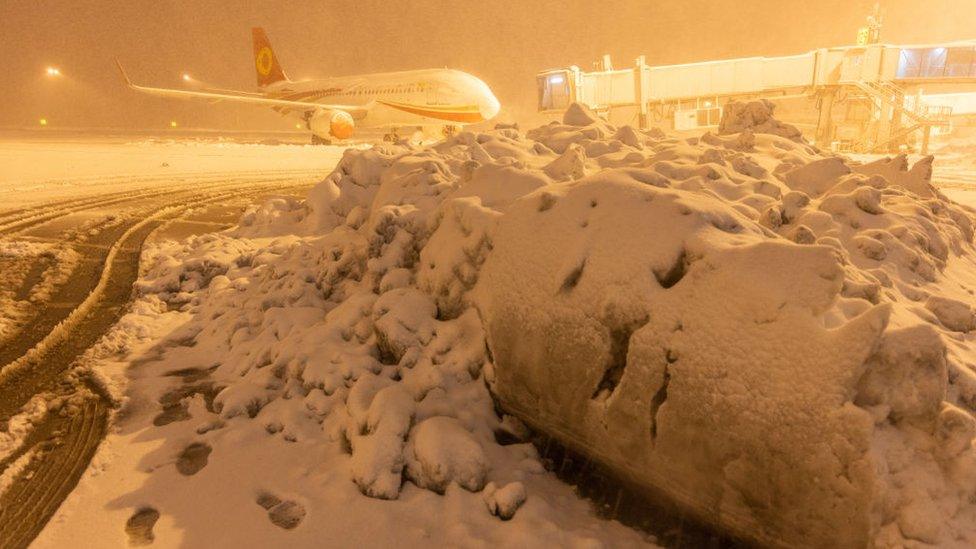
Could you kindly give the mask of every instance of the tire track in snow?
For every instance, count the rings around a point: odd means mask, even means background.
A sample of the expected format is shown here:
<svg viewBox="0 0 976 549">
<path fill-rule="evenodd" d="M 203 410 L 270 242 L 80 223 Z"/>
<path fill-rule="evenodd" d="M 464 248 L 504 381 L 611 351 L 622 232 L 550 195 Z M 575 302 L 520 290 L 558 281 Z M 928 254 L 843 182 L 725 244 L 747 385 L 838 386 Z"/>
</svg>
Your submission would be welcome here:
<svg viewBox="0 0 976 549">
<path fill-rule="evenodd" d="M 108 228 L 86 241 L 74 246 L 82 254 L 77 266 L 65 282 L 33 313 L 29 323 L 18 332 L 6 338 L 0 351 L 0 380 L 8 365 L 29 352 L 62 323 L 89 294 L 95 289 L 113 246 L 138 220 Z M 183 192 L 182 205 L 186 208 L 237 196 L 242 192 L 238 182 L 227 191 L 216 194 L 209 192 L 194 192 L 188 195 L 185 188 Z M 246 193 L 251 194 L 275 190 L 282 187 L 277 182 L 263 185 L 248 185 Z M 0 402 L 0 417 L 4 416 L 5 410 Z M 144 200 L 142 196 L 130 200 Z M 160 216 L 159 210 L 153 215 Z M 174 214 L 172 218 L 180 217 Z"/>
<path fill-rule="evenodd" d="M 95 196 L 90 195 L 56 200 L 7 209 L 0 209 L 0 227 L 13 220 L 26 218 L 57 209 L 64 209 L 116 198 L 131 197 L 147 192 L 168 190 L 175 191 L 185 190 L 189 184 L 198 189 L 216 185 L 242 185 L 247 182 L 252 183 L 278 181 L 293 181 L 306 177 L 319 179 L 326 174 L 329 170 L 303 170 L 275 170 L 264 172 L 246 172 L 230 177 L 226 174 L 217 173 L 211 174 L 177 173 L 165 175 L 139 177 L 121 176 L 81 178 L 72 182 L 94 181 L 103 184 L 115 183 L 129 188 L 123 191 L 113 192 L 96 192 Z M 29 190 L 22 192 L 33 192 Z"/>
<path fill-rule="evenodd" d="M 56 414 L 45 423 L 43 431 L 47 438 L 39 438 L 32 448 L 41 448 L 27 466 L 19 473 L 16 481 L 0 498 L 0 544 L 4 547 L 27 547 L 43 528 L 48 520 L 36 520 L 40 517 L 50 517 L 81 477 L 107 428 L 108 408 L 102 398 L 88 396 L 68 405 L 74 409 L 72 414 Z"/>
<path fill-rule="evenodd" d="M 26 208 L 0 213 L 0 235 L 18 233 L 61 217 L 89 210 L 94 210 L 141 200 L 149 200 L 171 196 L 176 197 L 187 192 L 188 184 L 193 186 L 191 190 L 212 192 L 223 188 L 253 188 L 262 184 L 246 183 L 241 180 L 226 181 L 226 178 L 218 182 L 202 183 L 196 181 L 159 187 L 144 188 L 100 195 L 96 197 L 89 197 L 53 202 L 33 208 Z M 294 181 L 294 178 L 271 179 L 269 183 Z"/>
<path fill-rule="evenodd" d="M 112 233 L 115 237 L 110 246 L 85 246 L 89 250 L 101 250 L 105 252 L 96 283 L 76 304 L 54 303 L 65 317 L 45 335 L 32 334 L 37 341 L 19 357 L 0 370 L 0 418 L 11 417 L 35 394 L 46 392 L 64 396 L 66 404 L 53 408 L 25 439 L 23 445 L 11 455 L 0 458 L 0 473 L 30 451 L 36 455 L 24 469 L 17 473 L 9 489 L 0 494 L 0 547 L 26 547 L 37 535 L 80 479 L 106 431 L 111 400 L 88 381 L 70 379 L 72 364 L 122 317 L 131 295 L 131 288 L 139 274 L 139 260 L 144 242 L 157 228 L 180 218 L 193 209 L 232 198 L 252 198 L 277 191 L 296 190 L 311 185 L 289 181 L 259 185 L 249 183 L 225 185 L 215 192 L 190 194 L 178 203 L 161 209 Z"/>
</svg>

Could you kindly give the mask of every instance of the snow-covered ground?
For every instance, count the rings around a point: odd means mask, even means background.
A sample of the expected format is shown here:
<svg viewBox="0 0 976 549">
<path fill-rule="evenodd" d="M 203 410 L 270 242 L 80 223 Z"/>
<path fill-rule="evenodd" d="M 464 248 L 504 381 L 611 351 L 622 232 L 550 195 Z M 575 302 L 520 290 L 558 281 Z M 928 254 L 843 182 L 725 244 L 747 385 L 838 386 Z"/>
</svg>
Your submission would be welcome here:
<svg viewBox="0 0 976 549">
<path fill-rule="evenodd" d="M 934 169 L 933 180 L 946 195 L 958 202 L 976 208 L 976 136 L 955 138 L 948 138 L 938 143 L 934 151 L 936 158 Z"/>
<path fill-rule="evenodd" d="M 239 177 L 265 177 L 277 175 L 303 175 L 316 172 L 328 173 L 346 148 L 334 146 L 246 144 L 203 140 L 189 140 L 82 138 L 60 138 L 25 140 L 0 137 L 0 210 L 34 205 L 52 200 L 94 196 L 106 193 L 139 189 L 176 181 L 190 181 L 232 175 Z"/>
<path fill-rule="evenodd" d="M 564 120 L 523 134 L 511 129 L 461 134 L 430 148 L 388 146 L 346 152 L 337 168 L 302 201 L 275 199 L 246 213 L 237 229 L 149 247 L 132 310 L 91 355 L 91 366 L 120 404 L 114 426 L 79 485 L 34 544 L 57 548 L 82 538 L 91 547 L 153 542 L 157 546 L 512 546 L 621 547 L 653 544 L 653 538 L 597 516 L 592 507 L 546 469 L 520 420 L 499 411 L 498 405 L 589 453 L 624 476 L 663 492 L 704 518 L 742 535 L 793 546 L 972 546 L 976 541 L 976 419 L 973 212 L 947 200 L 929 184 L 928 164 L 893 159 L 864 164 L 824 155 L 793 139 L 791 129 L 748 109 L 719 135 L 687 140 L 607 125 L 574 107 Z"/>
</svg>

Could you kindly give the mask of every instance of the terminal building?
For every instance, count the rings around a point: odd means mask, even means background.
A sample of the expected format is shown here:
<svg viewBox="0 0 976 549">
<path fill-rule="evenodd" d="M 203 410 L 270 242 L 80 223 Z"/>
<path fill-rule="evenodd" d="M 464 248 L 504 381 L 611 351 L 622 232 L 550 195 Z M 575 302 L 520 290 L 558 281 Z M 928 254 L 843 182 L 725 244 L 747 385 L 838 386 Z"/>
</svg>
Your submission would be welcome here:
<svg viewBox="0 0 976 549">
<path fill-rule="evenodd" d="M 541 112 L 561 112 L 572 102 L 579 102 L 610 119 L 637 123 L 641 128 L 660 127 L 680 131 L 700 131 L 718 126 L 723 106 L 730 101 L 764 98 L 777 103 L 777 117 L 797 126 L 820 147 L 853 152 L 888 152 L 912 149 L 926 154 L 931 135 L 948 132 L 954 124 L 970 124 L 976 111 L 976 40 L 940 44 L 904 46 L 875 43 L 820 49 L 797 55 L 778 57 L 753 57 L 673 65 L 649 66 L 642 55 L 631 68 L 614 70 L 607 55 L 592 73 L 575 66 L 543 71 L 537 75 L 538 107 Z"/>
</svg>

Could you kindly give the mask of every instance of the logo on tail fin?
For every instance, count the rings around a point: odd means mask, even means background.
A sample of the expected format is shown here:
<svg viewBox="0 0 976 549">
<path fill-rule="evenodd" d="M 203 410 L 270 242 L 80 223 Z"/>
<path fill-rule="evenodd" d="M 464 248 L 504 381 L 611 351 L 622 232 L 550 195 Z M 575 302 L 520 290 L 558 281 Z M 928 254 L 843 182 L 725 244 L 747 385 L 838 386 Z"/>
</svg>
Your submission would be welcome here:
<svg viewBox="0 0 976 549">
<path fill-rule="evenodd" d="M 270 75 L 273 65 L 273 55 L 272 50 L 268 47 L 263 47 L 258 53 L 256 57 L 256 68 L 259 73 L 264 76 Z"/>
<path fill-rule="evenodd" d="M 268 39 L 267 36 L 262 28 L 253 28 L 252 33 L 258 85 L 263 87 L 281 81 L 288 81 L 280 65 Z"/>
</svg>

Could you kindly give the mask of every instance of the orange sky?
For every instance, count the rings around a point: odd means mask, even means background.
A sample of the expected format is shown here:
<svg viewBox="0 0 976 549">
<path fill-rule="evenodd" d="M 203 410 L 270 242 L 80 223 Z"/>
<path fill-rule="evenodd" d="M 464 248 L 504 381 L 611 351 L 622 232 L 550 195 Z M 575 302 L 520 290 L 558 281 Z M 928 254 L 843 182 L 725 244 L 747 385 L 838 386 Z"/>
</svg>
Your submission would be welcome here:
<svg viewBox="0 0 976 549">
<path fill-rule="evenodd" d="M 35 125 L 42 115 L 59 126 L 114 126 L 158 128 L 177 118 L 183 126 L 276 129 L 291 128 L 291 124 L 273 112 L 253 106 L 212 105 L 145 97 L 127 91 L 120 83 L 111 59 L 118 55 L 136 81 L 177 87 L 182 70 L 221 87 L 249 90 L 255 88 L 249 27 L 265 26 L 284 67 L 292 78 L 444 66 L 466 70 L 487 80 L 504 106 L 502 119 L 524 118 L 535 110 L 534 74 L 538 69 L 577 64 L 585 67 L 604 53 L 611 53 L 617 66 L 629 66 L 637 55 L 646 54 L 651 65 L 738 56 L 797 53 L 818 47 L 851 43 L 874 0 L 636 0 L 604 1 L 498 0 L 481 2 L 348 0 L 275 2 L 142 0 L 0 0 L 0 45 L 3 51 L 4 77 L 0 83 L 0 126 Z M 976 0 L 890 0 L 881 3 L 886 17 L 884 40 L 896 43 L 928 42 L 976 38 Z M 42 69 L 50 63 L 61 67 L 66 77 L 56 82 L 44 78 Z"/>
</svg>

